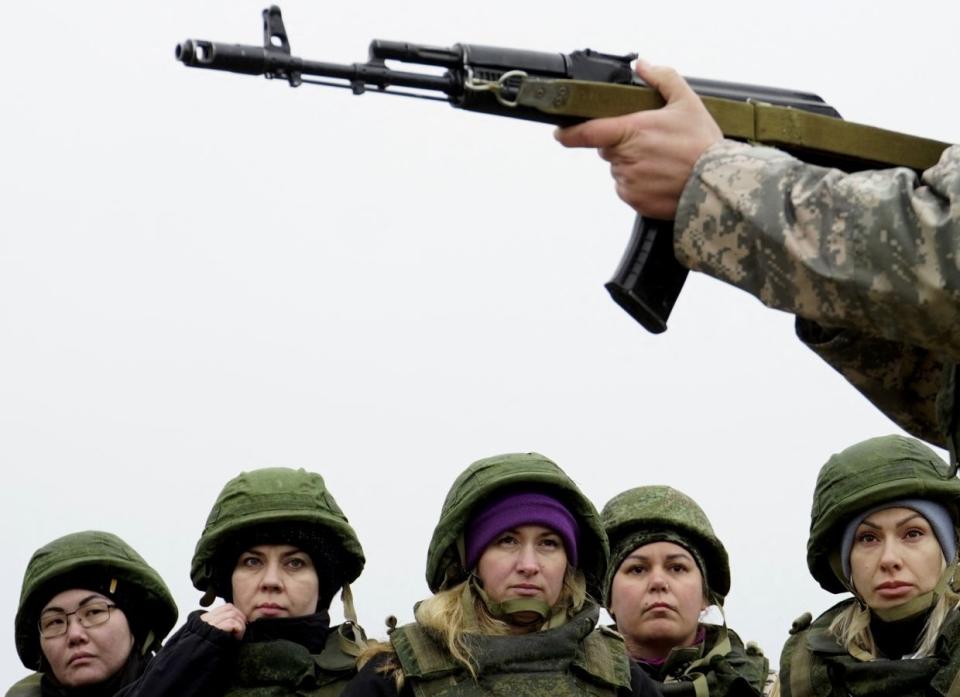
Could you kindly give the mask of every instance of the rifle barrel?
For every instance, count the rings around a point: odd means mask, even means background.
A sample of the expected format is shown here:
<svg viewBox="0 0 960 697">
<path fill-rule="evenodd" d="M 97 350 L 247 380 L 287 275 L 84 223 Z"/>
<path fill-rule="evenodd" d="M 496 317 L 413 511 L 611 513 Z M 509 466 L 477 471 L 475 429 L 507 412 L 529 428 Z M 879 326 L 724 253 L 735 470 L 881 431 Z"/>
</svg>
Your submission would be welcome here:
<svg viewBox="0 0 960 697">
<path fill-rule="evenodd" d="M 188 39 L 176 46 L 175 57 L 187 66 L 255 75 L 285 78 L 294 73 L 344 80 L 352 84 L 358 83 L 383 89 L 392 86 L 438 91 L 448 95 L 458 94 L 463 87 L 453 75 L 435 75 L 398 71 L 374 63 L 339 64 L 304 60 L 281 51 L 250 45 L 218 43 L 205 40 Z"/>
</svg>

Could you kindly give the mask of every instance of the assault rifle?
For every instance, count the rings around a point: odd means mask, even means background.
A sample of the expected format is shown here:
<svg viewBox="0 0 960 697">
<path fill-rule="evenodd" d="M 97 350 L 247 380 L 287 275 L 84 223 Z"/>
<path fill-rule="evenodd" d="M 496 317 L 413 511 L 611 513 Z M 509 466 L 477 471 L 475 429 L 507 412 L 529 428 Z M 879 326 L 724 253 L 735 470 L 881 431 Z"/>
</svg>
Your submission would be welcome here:
<svg viewBox="0 0 960 697">
<path fill-rule="evenodd" d="M 263 10 L 263 46 L 254 46 L 188 39 L 176 47 L 176 58 L 188 66 L 283 79 L 293 87 L 306 83 L 348 88 L 359 96 L 371 89 L 390 94 L 446 101 L 460 109 L 565 126 L 596 117 L 619 115 L 663 106 L 662 98 L 638 79 L 630 66 L 636 55 L 611 55 L 588 49 L 564 54 L 466 44 L 441 47 L 380 40 L 370 42 L 368 61 L 348 65 L 307 60 L 293 56 L 278 6 Z M 901 164 L 921 171 L 935 163 L 946 144 L 842 121 L 838 112 L 813 93 L 701 79 L 687 79 L 729 138 L 775 145 L 813 163 L 853 171 Z M 688 274 L 673 255 L 672 222 L 638 216 L 626 251 L 614 276 L 605 286 L 616 302 L 652 333 L 661 333 Z M 443 74 L 401 71 L 387 66 L 387 60 L 446 69 Z"/>
</svg>

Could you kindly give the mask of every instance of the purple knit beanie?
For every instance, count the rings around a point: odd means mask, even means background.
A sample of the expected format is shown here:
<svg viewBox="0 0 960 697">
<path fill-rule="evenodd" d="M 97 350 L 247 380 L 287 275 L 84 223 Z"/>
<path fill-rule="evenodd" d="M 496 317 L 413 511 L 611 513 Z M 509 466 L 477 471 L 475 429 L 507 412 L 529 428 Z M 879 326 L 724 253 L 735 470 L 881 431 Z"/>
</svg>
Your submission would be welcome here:
<svg viewBox="0 0 960 697">
<path fill-rule="evenodd" d="M 502 532 L 523 525 L 541 525 L 555 531 L 562 538 L 569 565 L 577 566 L 577 543 L 579 532 L 576 520 L 565 506 L 555 498 L 541 493 L 521 492 L 509 494 L 493 501 L 485 507 L 477 511 L 467 525 L 464 537 L 466 569 L 472 570 L 488 545 Z"/>
</svg>

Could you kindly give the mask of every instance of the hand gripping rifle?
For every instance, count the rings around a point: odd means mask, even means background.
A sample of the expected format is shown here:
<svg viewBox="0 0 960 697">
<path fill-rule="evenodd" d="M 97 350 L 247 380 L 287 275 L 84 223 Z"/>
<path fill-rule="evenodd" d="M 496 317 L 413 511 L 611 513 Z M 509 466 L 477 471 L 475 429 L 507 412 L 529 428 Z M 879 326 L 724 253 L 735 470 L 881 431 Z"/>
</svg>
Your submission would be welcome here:
<svg viewBox="0 0 960 697">
<path fill-rule="evenodd" d="M 347 65 L 306 60 L 293 56 L 278 6 L 263 10 L 263 47 L 188 39 L 176 47 L 176 57 L 187 66 L 229 71 L 285 80 L 293 87 L 306 83 L 349 88 L 359 96 L 374 87 L 378 92 L 445 101 L 464 110 L 567 126 L 595 117 L 615 116 L 664 106 L 661 96 L 638 79 L 629 65 L 637 55 L 610 55 L 588 49 L 564 55 L 459 43 L 448 48 L 373 39 L 367 62 Z M 900 164 L 920 171 L 934 164 L 947 144 L 842 121 L 838 112 L 813 93 L 699 79 L 688 79 L 728 138 L 774 145 L 812 163 L 853 171 Z M 689 272 L 679 264 L 673 253 L 672 222 L 638 216 L 625 254 L 607 288 L 614 300 L 650 332 L 661 333 Z M 396 70 L 385 65 L 387 60 L 446 69 L 442 75 Z"/>
</svg>

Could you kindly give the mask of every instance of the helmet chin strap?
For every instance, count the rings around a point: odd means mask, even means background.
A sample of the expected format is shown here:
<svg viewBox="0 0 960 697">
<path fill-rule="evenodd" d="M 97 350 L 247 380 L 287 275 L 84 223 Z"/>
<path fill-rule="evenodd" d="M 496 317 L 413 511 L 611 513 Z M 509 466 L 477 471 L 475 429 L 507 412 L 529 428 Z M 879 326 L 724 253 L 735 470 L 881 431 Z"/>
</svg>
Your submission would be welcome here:
<svg viewBox="0 0 960 697">
<path fill-rule="evenodd" d="M 958 569 L 958 561 L 945 567 L 934 589 L 925 593 L 921 594 L 902 604 L 894 607 L 878 609 L 870 608 L 872 612 L 885 622 L 893 622 L 905 619 L 916 615 L 931 608 L 948 589 L 957 592 L 956 579 L 956 573 Z M 854 592 L 861 604 L 864 604 L 858 593 Z"/>
<path fill-rule="evenodd" d="M 208 587 L 201 599 L 200 598 L 199 604 L 203 607 L 208 607 L 213 604 L 217 597 L 216 590 L 211 583 Z"/>
<path fill-rule="evenodd" d="M 463 603 L 464 610 L 468 617 L 476 624 L 476 617 L 473 601 L 474 594 L 480 598 L 489 613 L 494 617 L 511 625 L 523 627 L 542 625 L 546 624 L 549 628 L 563 623 L 562 613 L 553 612 L 551 608 L 544 600 L 537 598 L 516 598 L 498 602 L 491 599 L 484 589 L 478 577 L 472 575 L 464 588 Z M 560 615 L 560 622 L 556 621 Z"/>
</svg>

